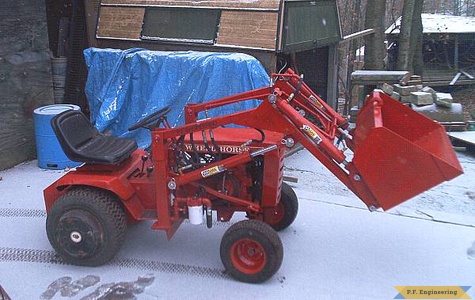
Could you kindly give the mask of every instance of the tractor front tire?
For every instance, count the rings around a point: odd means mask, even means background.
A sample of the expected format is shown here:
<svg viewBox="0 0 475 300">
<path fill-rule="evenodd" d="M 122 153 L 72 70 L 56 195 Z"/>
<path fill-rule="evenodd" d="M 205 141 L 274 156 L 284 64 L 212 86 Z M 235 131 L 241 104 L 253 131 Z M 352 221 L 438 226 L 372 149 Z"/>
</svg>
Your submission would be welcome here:
<svg viewBox="0 0 475 300">
<path fill-rule="evenodd" d="M 46 224 L 46 228 L 48 239 L 55 250 L 64 261 L 71 264 L 85 266 L 97 266 L 102 265 L 111 260 L 119 250 L 125 239 L 127 228 L 126 215 L 122 206 L 115 195 L 107 191 L 91 188 L 81 187 L 72 189 L 57 199 L 48 213 Z"/>
<path fill-rule="evenodd" d="M 298 213 L 299 205 L 298 198 L 293 190 L 289 185 L 284 182 L 282 186 L 280 202 L 276 206 L 272 217 L 268 219 L 265 219 L 265 222 L 269 224 L 274 230 L 279 231 L 283 230 L 290 226 L 294 221 Z"/>
<path fill-rule="evenodd" d="M 255 220 L 245 220 L 232 225 L 225 233 L 222 239 L 220 247 L 220 253 L 221 259 L 227 273 L 239 281 L 250 283 L 258 283 L 266 281 L 278 271 L 282 263 L 283 257 L 283 245 L 277 233 L 267 224 L 261 221 Z"/>
</svg>

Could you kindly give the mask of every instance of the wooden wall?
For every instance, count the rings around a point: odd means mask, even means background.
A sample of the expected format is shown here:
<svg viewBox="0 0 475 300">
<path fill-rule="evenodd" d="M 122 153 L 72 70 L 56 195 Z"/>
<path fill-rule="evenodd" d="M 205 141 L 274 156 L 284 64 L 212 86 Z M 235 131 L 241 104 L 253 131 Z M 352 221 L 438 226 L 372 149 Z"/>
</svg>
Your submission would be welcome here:
<svg viewBox="0 0 475 300">
<path fill-rule="evenodd" d="M 258 0 L 250 2 L 234 1 L 207 1 L 203 2 L 191 1 L 136 0 L 102 0 L 99 15 L 99 22 L 97 28 L 97 38 L 112 39 L 121 39 L 141 41 L 142 26 L 145 21 L 144 16 L 147 7 L 153 7 L 157 5 L 166 5 L 171 8 L 180 4 L 189 7 L 222 8 L 218 33 L 218 37 L 214 46 L 236 48 L 251 48 L 275 51 L 278 27 L 279 0 Z"/>
<path fill-rule="evenodd" d="M 134 39 L 139 40 L 141 34 L 143 21 L 144 21 L 145 8 L 141 7 L 106 7 L 102 8 L 101 7 L 99 25 L 97 31 L 97 35 L 103 37 L 107 37 L 125 39 Z"/>
<path fill-rule="evenodd" d="M 45 5 L 44 0 L 2 0 L 0 12 L 0 170 L 12 167 L 19 163 L 36 157 L 35 135 L 33 121 L 33 112 L 35 108 L 53 103 L 50 57 L 48 44 Z"/>
</svg>

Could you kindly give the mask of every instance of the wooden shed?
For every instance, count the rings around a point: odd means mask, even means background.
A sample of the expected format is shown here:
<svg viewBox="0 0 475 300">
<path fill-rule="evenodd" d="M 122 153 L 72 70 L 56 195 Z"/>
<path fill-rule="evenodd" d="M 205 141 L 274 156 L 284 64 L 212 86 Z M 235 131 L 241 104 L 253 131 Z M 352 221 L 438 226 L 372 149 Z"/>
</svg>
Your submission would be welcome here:
<svg viewBox="0 0 475 300">
<path fill-rule="evenodd" d="M 270 73 L 291 66 L 304 75 L 307 83 L 332 105 L 336 105 L 337 94 L 336 59 L 337 47 L 341 37 L 341 32 L 337 5 L 335 0 L 302 1 L 298 0 L 211 0 L 207 1 L 165 0 L 101 0 L 96 7 L 93 1 L 84 1 L 87 19 L 89 45 L 104 48 L 108 47 L 117 48 L 142 47 L 153 50 L 168 50 L 177 51 L 184 50 L 238 52 L 248 53 L 258 58 Z"/>
<path fill-rule="evenodd" d="M 434 86 L 469 85 L 475 83 L 475 17 L 455 16 L 436 14 L 422 14 L 423 34 L 423 54 L 424 68 L 422 76 L 425 84 Z M 401 21 L 401 17 L 385 31 L 389 44 L 389 60 L 390 68 L 395 65 L 397 58 L 397 43 Z"/>
</svg>

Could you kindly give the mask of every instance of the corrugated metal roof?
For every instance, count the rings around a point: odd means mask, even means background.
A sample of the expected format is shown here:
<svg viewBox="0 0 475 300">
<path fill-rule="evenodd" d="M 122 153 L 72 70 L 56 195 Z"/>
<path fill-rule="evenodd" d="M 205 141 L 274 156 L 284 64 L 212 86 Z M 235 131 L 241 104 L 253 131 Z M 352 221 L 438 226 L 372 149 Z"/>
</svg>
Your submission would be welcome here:
<svg viewBox="0 0 475 300">
<path fill-rule="evenodd" d="M 423 32 L 426 33 L 475 33 L 475 17 L 453 16 L 449 15 L 433 14 L 422 14 Z M 385 34 L 399 34 L 399 29 L 401 22 L 401 16 L 397 21 L 386 30 Z"/>
</svg>

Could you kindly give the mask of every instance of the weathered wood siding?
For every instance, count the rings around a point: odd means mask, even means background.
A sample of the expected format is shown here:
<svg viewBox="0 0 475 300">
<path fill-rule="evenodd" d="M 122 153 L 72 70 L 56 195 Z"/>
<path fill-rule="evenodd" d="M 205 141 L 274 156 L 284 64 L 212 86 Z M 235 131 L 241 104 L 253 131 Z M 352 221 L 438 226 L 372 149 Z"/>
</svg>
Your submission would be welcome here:
<svg viewBox="0 0 475 300">
<path fill-rule="evenodd" d="M 102 7 L 100 13 L 100 18 L 99 25 L 97 29 L 97 35 L 103 37 L 130 39 L 140 39 L 145 11 L 145 8 L 127 7 Z"/>
<path fill-rule="evenodd" d="M 217 0 L 201 1 L 179 0 L 170 1 L 168 0 L 102 0 L 102 4 L 124 4 L 129 5 L 160 6 L 183 6 L 206 7 L 227 8 L 231 8 L 274 9 L 278 9 L 280 4 L 281 0 L 256 0 L 252 1 L 232 0 Z"/>
<path fill-rule="evenodd" d="M 247 47 L 251 47 L 269 49 L 275 49 L 276 45 L 276 35 L 278 23 L 278 14 L 271 12 L 256 12 L 234 11 L 222 11 L 219 33 L 217 43 L 219 45 L 235 45 Z"/>
<path fill-rule="evenodd" d="M 35 137 L 33 121 L 33 112 L 35 108 L 53 103 L 50 56 L 48 46 L 45 5 L 44 0 L 2 0 L 0 12 L 0 169 L 5 169 L 13 166 L 23 161 L 35 158 L 36 154 Z"/>
</svg>

